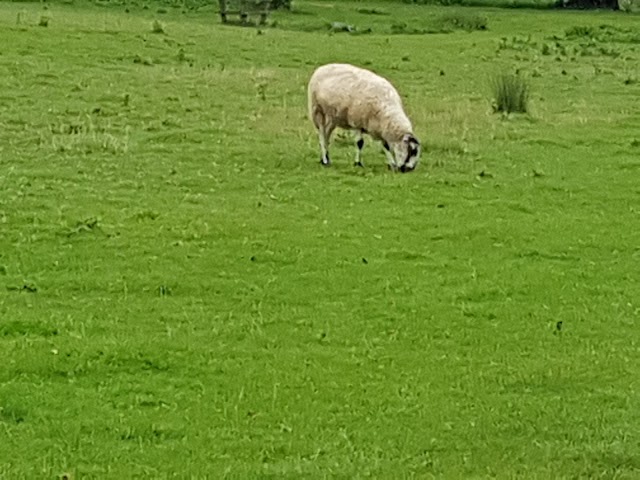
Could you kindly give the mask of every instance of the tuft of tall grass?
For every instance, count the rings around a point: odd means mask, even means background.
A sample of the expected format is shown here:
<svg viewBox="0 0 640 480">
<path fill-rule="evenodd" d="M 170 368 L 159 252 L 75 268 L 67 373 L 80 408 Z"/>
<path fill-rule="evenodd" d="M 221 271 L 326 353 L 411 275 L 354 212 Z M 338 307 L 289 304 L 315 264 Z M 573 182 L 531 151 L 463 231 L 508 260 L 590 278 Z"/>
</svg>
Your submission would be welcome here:
<svg viewBox="0 0 640 480">
<path fill-rule="evenodd" d="M 88 115 L 85 119 L 79 119 L 73 122 L 50 126 L 48 134 L 43 132 L 40 137 L 40 143 L 45 144 L 49 143 L 55 152 L 75 154 L 90 154 L 100 152 L 116 155 L 128 153 L 129 147 L 129 131 L 127 127 L 122 131 L 116 131 L 109 125 L 98 125 Z"/>
<path fill-rule="evenodd" d="M 158 20 L 157 19 L 153 21 L 152 26 L 152 33 L 161 34 L 166 34 L 166 29 L 164 24 Z"/>
<path fill-rule="evenodd" d="M 437 21 L 443 29 L 456 30 L 477 31 L 488 30 L 488 18 L 482 15 L 458 11 L 442 15 Z"/>
<path fill-rule="evenodd" d="M 528 112 L 530 93 L 530 86 L 528 80 L 518 74 L 500 73 L 492 78 L 491 82 L 492 96 L 493 94 L 492 104 L 494 112 L 513 113 L 524 113 Z"/>
<path fill-rule="evenodd" d="M 357 8 L 356 11 L 357 12 L 361 14 L 370 15 L 390 15 L 390 13 L 386 10 L 378 8 Z"/>
</svg>

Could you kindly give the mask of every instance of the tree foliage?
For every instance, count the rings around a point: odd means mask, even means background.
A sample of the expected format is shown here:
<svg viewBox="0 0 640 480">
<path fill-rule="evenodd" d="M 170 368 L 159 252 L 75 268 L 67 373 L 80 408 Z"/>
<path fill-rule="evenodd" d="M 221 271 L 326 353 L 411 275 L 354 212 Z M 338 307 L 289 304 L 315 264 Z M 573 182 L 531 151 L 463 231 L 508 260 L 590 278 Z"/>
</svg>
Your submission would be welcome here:
<svg viewBox="0 0 640 480">
<path fill-rule="evenodd" d="M 564 8 L 591 9 L 610 9 L 617 10 L 619 9 L 618 0 L 559 0 L 558 6 Z"/>
</svg>

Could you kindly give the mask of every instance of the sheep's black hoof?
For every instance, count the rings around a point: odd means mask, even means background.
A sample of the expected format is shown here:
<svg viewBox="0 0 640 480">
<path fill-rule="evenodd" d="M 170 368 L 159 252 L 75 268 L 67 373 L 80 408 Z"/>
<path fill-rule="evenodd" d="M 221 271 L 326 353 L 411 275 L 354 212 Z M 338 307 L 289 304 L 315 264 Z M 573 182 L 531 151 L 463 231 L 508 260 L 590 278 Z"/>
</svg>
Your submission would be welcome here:
<svg viewBox="0 0 640 480">
<path fill-rule="evenodd" d="M 364 166 L 362 162 L 360 161 L 356 161 L 355 163 L 354 161 L 354 166 L 357 167 L 359 167 L 363 168 Z"/>
</svg>

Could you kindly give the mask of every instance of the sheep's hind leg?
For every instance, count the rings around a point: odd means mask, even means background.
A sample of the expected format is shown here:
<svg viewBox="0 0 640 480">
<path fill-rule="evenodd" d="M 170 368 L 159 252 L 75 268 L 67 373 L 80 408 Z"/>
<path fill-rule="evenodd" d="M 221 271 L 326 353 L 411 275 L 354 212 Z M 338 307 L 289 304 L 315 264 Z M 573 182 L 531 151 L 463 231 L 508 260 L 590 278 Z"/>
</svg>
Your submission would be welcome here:
<svg viewBox="0 0 640 480">
<path fill-rule="evenodd" d="M 325 131 L 321 128 L 319 131 L 319 140 L 321 151 L 321 161 L 320 159 L 321 164 L 327 166 L 331 164 L 328 149 L 329 143 L 329 139 L 330 135 L 326 135 Z"/>
<path fill-rule="evenodd" d="M 364 139 L 362 133 L 359 129 L 356 133 L 356 147 L 357 147 L 355 160 L 354 162 L 354 166 L 362 167 L 364 166 L 361 160 L 361 154 L 364 144 Z"/>
<path fill-rule="evenodd" d="M 333 132 L 334 127 L 327 123 L 326 119 L 321 110 L 317 109 L 313 115 L 313 121 L 318 131 L 320 148 L 321 148 L 321 164 L 327 166 L 331 164 L 328 149 L 330 142 L 331 133 Z"/>
</svg>

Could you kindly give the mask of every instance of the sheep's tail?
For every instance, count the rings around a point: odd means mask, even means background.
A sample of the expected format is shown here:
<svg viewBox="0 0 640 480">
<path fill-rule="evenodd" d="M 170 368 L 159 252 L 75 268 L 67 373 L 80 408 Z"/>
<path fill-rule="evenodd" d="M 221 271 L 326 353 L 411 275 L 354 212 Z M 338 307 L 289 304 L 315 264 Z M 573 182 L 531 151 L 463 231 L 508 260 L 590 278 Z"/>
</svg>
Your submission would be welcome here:
<svg viewBox="0 0 640 480">
<path fill-rule="evenodd" d="M 314 90 L 311 83 L 309 83 L 307 95 L 308 97 L 308 115 L 309 119 L 313 122 L 314 121 L 315 95 Z"/>
</svg>

